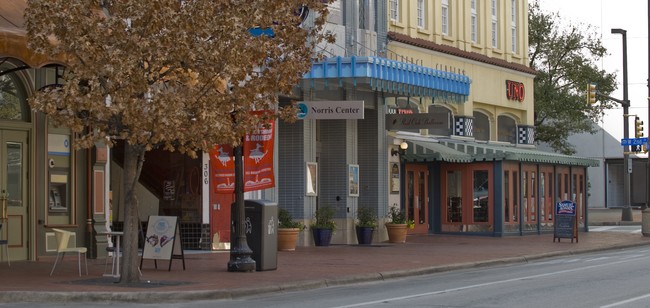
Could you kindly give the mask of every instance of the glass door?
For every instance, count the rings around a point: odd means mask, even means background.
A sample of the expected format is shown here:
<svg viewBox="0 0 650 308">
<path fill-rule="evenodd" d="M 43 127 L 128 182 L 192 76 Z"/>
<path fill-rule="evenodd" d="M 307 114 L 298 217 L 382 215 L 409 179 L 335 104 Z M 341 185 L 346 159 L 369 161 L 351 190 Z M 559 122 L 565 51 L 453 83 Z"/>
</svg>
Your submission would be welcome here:
<svg viewBox="0 0 650 308">
<path fill-rule="evenodd" d="M 425 234 L 429 232 L 429 219 L 428 215 L 429 211 L 428 206 L 428 171 L 426 165 L 406 165 L 406 181 L 407 185 L 406 190 L 406 206 L 408 219 L 413 221 L 415 225 L 413 230 L 408 231 L 413 234 Z"/>
<path fill-rule="evenodd" d="M 0 192 L 1 222 L 3 226 L 0 238 L 4 239 L 8 239 L 9 255 L 12 260 L 26 260 L 28 257 L 28 205 L 27 198 L 28 186 L 27 175 L 28 167 L 26 162 L 28 161 L 27 136 L 27 132 L 5 130 L 0 132 L 0 141 L 2 145 L 0 152 Z"/>
</svg>

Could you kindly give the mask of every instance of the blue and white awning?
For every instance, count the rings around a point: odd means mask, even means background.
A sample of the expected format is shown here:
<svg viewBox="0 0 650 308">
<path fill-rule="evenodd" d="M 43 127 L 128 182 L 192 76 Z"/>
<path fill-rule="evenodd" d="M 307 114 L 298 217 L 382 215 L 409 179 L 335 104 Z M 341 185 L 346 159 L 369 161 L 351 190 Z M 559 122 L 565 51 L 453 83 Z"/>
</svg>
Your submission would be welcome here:
<svg viewBox="0 0 650 308">
<path fill-rule="evenodd" d="M 471 82 L 470 78 L 464 75 L 442 71 L 427 67 L 378 57 L 353 57 L 333 57 L 321 62 L 313 63 L 310 72 L 304 75 L 303 79 L 310 80 L 312 87 L 316 79 L 324 79 L 325 83 L 329 80 L 335 80 L 341 85 L 346 81 L 352 82 L 354 86 L 367 83 L 375 91 L 380 91 L 398 95 L 422 97 L 440 97 L 459 102 L 466 102 Z"/>
</svg>

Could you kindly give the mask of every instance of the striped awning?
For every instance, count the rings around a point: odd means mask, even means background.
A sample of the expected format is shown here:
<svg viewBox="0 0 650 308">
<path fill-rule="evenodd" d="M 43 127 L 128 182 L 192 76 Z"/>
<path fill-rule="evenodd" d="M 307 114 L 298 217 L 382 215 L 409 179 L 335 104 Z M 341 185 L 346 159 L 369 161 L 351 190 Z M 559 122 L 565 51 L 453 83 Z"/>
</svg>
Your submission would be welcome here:
<svg viewBox="0 0 650 308">
<path fill-rule="evenodd" d="M 438 141 L 412 141 L 406 140 L 409 146 L 402 158 L 409 162 L 421 162 L 440 161 L 456 163 L 463 163 L 489 161 L 514 161 L 535 163 L 594 167 L 600 164 L 598 160 L 537 150 L 533 148 L 525 148 L 514 146 L 487 144 L 472 142 Z"/>
<path fill-rule="evenodd" d="M 351 82 L 355 87 L 360 84 L 367 84 L 373 90 L 399 95 L 421 97 L 436 97 L 458 102 L 465 102 L 469 94 L 471 80 L 467 76 L 413 64 L 377 57 L 333 57 L 321 62 L 313 63 L 310 71 L 304 75 L 303 79 L 310 81 L 309 85 L 314 86 L 315 80 L 324 80 L 324 82 L 337 82 L 340 86 L 344 82 Z"/>
</svg>

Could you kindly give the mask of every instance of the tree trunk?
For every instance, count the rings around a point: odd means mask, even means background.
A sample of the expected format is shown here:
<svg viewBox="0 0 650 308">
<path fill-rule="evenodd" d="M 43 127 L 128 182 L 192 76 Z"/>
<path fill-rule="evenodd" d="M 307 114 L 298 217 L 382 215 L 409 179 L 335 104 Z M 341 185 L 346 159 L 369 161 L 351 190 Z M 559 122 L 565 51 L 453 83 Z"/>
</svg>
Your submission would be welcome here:
<svg viewBox="0 0 650 308">
<path fill-rule="evenodd" d="M 124 206 L 124 232 L 122 245 L 123 265 L 121 268 L 121 277 L 120 282 L 125 284 L 139 281 L 139 270 L 138 237 L 140 224 L 138 210 L 138 204 L 135 192 L 135 184 L 138 182 L 145 152 L 145 148 L 140 145 L 131 145 L 125 141 L 124 162 L 122 177 L 123 184 L 122 195 L 124 199 L 122 203 Z"/>
</svg>

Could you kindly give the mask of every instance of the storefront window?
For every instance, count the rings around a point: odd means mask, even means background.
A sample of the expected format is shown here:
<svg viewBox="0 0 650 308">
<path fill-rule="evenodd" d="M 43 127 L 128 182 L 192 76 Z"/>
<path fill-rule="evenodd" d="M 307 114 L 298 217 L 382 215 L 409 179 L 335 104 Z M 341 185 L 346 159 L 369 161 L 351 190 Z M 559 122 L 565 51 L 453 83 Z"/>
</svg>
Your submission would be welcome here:
<svg viewBox="0 0 650 308">
<path fill-rule="evenodd" d="M 519 206 L 517 200 L 519 200 L 518 195 L 518 186 L 519 188 L 518 181 L 518 174 L 515 172 L 512 173 L 513 195 L 514 195 L 513 202 L 513 222 L 518 222 L 519 212 Z"/>
<path fill-rule="evenodd" d="M 530 177 L 530 185 L 531 183 L 530 192 L 530 205 L 528 209 L 528 214 L 530 218 L 530 221 L 536 221 L 536 189 L 537 191 L 536 182 L 536 174 L 535 172 L 531 172 Z"/>
<path fill-rule="evenodd" d="M 506 223 L 511 221 L 511 215 L 510 210 L 511 206 L 510 201 L 511 203 L 510 194 L 510 183 L 509 178 L 510 174 L 509 171 L 504 171 L 504 220 Z"/>
<path fill-rule="evenodd" d="M 522 221 L 527 222 L 528 220 L 527 214 L 528 212 L 528 172 L 523 172 L 522 175 L 522 186 L 523 206 L 523 210 L 524 220 Z"/>
<path fill-rule="evenodd" d="M 447 171 L 447 222 L 462 222 L 462 171 Z"/>
<path fill-rule="evenodd" d="M 489 210 L 488 203 L 489 205 L 489 187 L 488 170 L 474 170 L 473 201 L 473 216 L 474 222 L 488 222 Z"/>
</svg>

